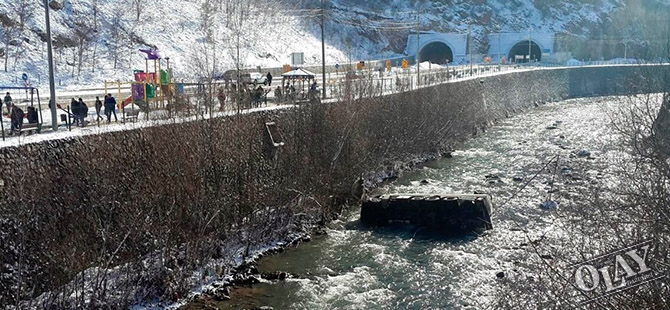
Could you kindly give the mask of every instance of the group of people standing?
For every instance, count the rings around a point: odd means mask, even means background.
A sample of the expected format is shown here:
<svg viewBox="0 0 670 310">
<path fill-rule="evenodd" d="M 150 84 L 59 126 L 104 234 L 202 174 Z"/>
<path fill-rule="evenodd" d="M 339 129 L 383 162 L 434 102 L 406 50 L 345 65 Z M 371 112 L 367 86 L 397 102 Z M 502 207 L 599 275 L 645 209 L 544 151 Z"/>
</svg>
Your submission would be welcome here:
<svg viewBox="0 0 670 310">
<path fill-rule="evenodd" d="M 78 101 L 73 98 L 72 97 L 70 105 L 70 111 L 72 114 L 74 119 L 74 123 L 76 126 L 83 127 L 87 124 L 86 117 L 88 113 L 88 109 L 87 105 L 83 102 L 82 98 L 79 98 Z"/>
<path fill-rule="evenodd" d="M 22 128 L 23 121 L 24 115 L 25 117 L 24 111 L 17 106 L 13 104 L 12 97 L 8 91 L 4 97 L 0 99 L 0 108 L 2 108 L 3 102 L 7 109 L 7 113 L 10 117 L 11 122 L 10 135 L 13 135 L 15 131 L 20 133 Z"/>
<path fill-rule="evenodd" d="M 11 96 L 9 92 L 7 92 L 4 98 L 0 99 L 0 109 L 4 103 L 7 108 L 7 113 L 10 117 L 11 122 L 10 133 L 8 134 L 13 135 L 16 131 L 20 134 L 23 127 L 24 118 L 26 115 L 23 110 L 18 106 L 14 104 Z M 37 111 L 34 107 L 28 105 L 27 110 L 27 117 L 28 123 L 37 123 L 39 119 Z"/>
<path fill-rule="evenodd" d="M 104 98 L 104 103 L 98 98 L 100 97 L 96 95 L 95 106 L 97 121 L 105 120 L 100 114 L 104 106 L 104 113 L 107 118 L 107 122 L 110 123 L 111 121 L 111 116 L 113 113 L 115 121 L 119 122 L 116 113 L 116 100 L 111 94 L 107 94 Z M 74 119 L 74 123 L 76 126 L 83 127 L 87 124 L 86 118 L 88 114 L 88 107 L 80 97 L 76 101 L 73 97 L 70 104 L 70 112 Z"/>
<path fill-rule="evenodd" d="M 13 103 L 12 97 L 8 91 L 4 97 L 5 98 L 0 98 L 0 109 L 4 104 L 7 109 L 7 115 L 9 115 L 11 120 L 11 129 L 10 134 L 12 134 L 16 131 L 20 133 L 25 115 L 23 110 Z M 105 119 L 101 116 L 101 112 L 104 106 L 104 112 L 107 118 L 107 123 L 111 122 L 111 116 L 114 115 L 114 118 L 118 123 L 118 119 L 116 113 L 116 99 L 110 94 L 104 95 L 104 103 L 96 95 L 95 105 L 97 121 L 103 120 Z M 86 118 L 88 114 L 88 107 L 81 97 L 77 100 L 72 97 L 70 104 L 70 108 L 69 112 L 73 119 L 73 123 L 77 126 L 81 127 L 85 127 L 87 123 Z M 28 108 L 28 123 L 37 123 L 39 119 L 37 111 L 34 107 L 30 106 Z M 64 111 L 59 104 L 56 106 Z"/>
</svg>

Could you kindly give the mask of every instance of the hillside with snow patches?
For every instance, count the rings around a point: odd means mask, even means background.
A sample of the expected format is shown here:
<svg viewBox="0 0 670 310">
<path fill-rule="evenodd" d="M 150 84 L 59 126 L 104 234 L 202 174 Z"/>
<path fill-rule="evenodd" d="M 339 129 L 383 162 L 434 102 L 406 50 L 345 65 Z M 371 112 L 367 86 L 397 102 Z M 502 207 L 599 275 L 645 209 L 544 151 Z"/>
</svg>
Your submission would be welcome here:
<svg viewBox="0 0 670 310">
<path fill-rule="evenodd" d="M 259 0 L 252 2 L 233 0 L 140 1 L 136 0 L 55 0 L 57 10 L 50 10 L 57 84 L 64 88 L 80 88 L 86 85 L 101 85 L 104 80 L 131 80 L 133 69 L 145 69 L 144 55 L 137 50 L 154 46 L 159 49 L 162 57 L 168 57 L 176 79 L 190 81 L 204 75 L 215 74 L 236 67 L 238 49 L 240 66 L 246 68 L 277 67 L 290 62 L 289 53 L 304 52 L 306 65 L 321 64 L 320 1 Z M 420 30 L 466 33 L 472 31 L 475 49 L 487 45 L 481 39 L 491 32 L 537 31 L 560 32 L 586 36 L 608 21 L 613 12 L 624 9 L 626 0 L 439 0 L 429 1 L 407 0 L 389 0 L 384 4 L 371 0 L 328 0 L 326 4 L 326 63 L 332 63 L 400 56 L 404 51 L 408 34 L 416 30 L 418 12 Z M 0 50 L 0 85 L 16 85 L 25 71 L 30 77 L 30 84 L 46 88 L 48 72 L 46 49 L 44 8 L 41 1 L 21 0 L 3 0 L 0 4 L 0 22 L 2 26 Z M 244 7 L 246 14 L 230 14 L 231 9 Z M 668 5 L 667 0 L 649 0 Z"/>
</svg>

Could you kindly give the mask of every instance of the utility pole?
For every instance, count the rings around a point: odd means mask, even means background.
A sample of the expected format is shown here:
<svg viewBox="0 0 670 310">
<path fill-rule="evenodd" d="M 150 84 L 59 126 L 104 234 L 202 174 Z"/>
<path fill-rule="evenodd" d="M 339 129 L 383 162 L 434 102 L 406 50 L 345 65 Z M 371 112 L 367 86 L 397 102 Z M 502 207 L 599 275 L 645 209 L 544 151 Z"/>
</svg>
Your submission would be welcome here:
<svg viewBox="0 0 670 310">
<path fill-rule="evenodd" d="M 499 61 L 499 65 L 503 64 L 502 63 L 501 48 L 501 29 L 499 29 L 498 36 L 498 45 Z"/>
<path fill-rule="evenodd" d="M 627 59 L 627 42 L 624 42 L 624 59 Z"/>
<path fill-rule="evenodd" d="M 529 30 L 528 28 L 528 62 L 530 65 L 530 55 L 531 39 L 533 36 L 533 26 L 530 26 Z"/>
<path fill-rule="evenodd" d="M 241 77 L 240 68 L 240 29 L 241 25 L 238 25 L 237 29 L 235 30 L 236 32 L 236 61 L 237 83 L 237 88 L 234 90 L 237 92 L 235 96 L 236 100 L 237 113 L 240 113 L 240 106 L 242 90 L 242 84 L 244 84 L 240 82 Z"/>
<path fill-rule="evenodd" d="M 54 72 L 53 59 L 52 44 L 49 11 L 49 7 L 48 0 L 44 0 L 45 13 L 46 23 L 48 58 L 49 76 L 50 98 L 49 105 L 51 111 L 52 121 L 52 130 L 57 132 L 58 128 L 56 102 L 55 83 Z"/>
<path fill-rule="evenodd" d="M 322 99 L 326 100 L 326 83 L 325 62 L 325 34 L 324 36 L 325 30 L 325 9 L 324 11 L 325 5 L 325 0 L 321 0 L 321 21 L 322 53 L 322 80 L 323 84 L 322 91 Z"/>
<path fill-rule="evenodd" d="M 417 43 L 416 61 L 417 65 L 417 88 L 419 87 L 420 83 L 420 29 L 419 31 L 420 23 L 420 9 L 421 8 L 417 7 L 417 23 L 416 25 Z"/>
<path fill-rule="evenodd" d="M 473 73 L 472 52 L 471 47 L 472 47 L 471 36 L 471 27 L 469 24 L 468 29 L 468 37 L 467 41 L 468 45 L 469 61 L 470 65 L 470 74 L 472 77 Z"/>
</svg>

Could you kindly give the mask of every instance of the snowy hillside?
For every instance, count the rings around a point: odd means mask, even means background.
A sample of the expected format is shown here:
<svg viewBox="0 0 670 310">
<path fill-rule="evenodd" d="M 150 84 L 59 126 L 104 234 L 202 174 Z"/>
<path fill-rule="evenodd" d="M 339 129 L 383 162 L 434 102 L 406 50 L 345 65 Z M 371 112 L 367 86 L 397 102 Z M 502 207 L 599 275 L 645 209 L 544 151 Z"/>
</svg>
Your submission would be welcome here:
<svg viewBox="0 0 670 310">
<path fill-rule="evenodd" d="M 240 67 L 277 67 L 290 62 L 289 53 L 304 52 L 306 65 L 317 65 L 321 63 L 320 1 L 248 0 L 166 0 L 152 1 L 130 0 L 54 0 L 51 14 L 56 66 L 57 84 L 73 88 L 91 84 L 101 85 L 104 80 L 130 80 L 134 69 L 144 70 L 146 61 L 138 49 L 153 46 L 159 49 L 163 57 L 168 57 L 176 79 L 193 80 L 200 76 L 219 73 L 236 67 L 238 51 Z M 417 12 L 419 17 L 419 29 L 443 32 L 472 33 L 474 51 L 486 51 L 488 33 L 513 32 L 561 33 L 566 38 L 556 40 L 564 48 L 590 59 L 624 54 L 624 43 L 627 50 L 648 46 L 651 41 L 637 40 L 640 33 L 649 33 L 656 27 L 643 21 L 648 18 L 668 21 L 666 16 L 651 16 L 651 12 L 667 12 L 669 1 L 661 0 L 389 0 L 384 4 L 371 0 L 328 0 L 326 4 L 326 61 L 332 63 L 399 56 L 404 51 L 408 34 L 417 30 Z M 0 85 L 20 83 L 21 74 L 27 72 L 32 84 L 44 87 L 47 73 L 44 8 L 39 0 L 3 0 L 0 4 Z M 601 42 L 595 51 L 593 42 Z M 631 21 L 620 22 L 631 15 Z"/>
<path fill-rule="evenodd" d="M 72 86 L 93 84 L 99 85 L 105 80 L 131 80 L 133 69 L 145 70 L 145 56 L 137 50 L 141 48 L 157 47 L 162 57 L 168 57 L 176 79 L 191 81 L 206 72 L 222 72 L 236 67 L 237 46 L 240 46 L 240 67 L 277 67 L 289 62 L 289 54 L 293 52 L 304 52 L 306 64 L 315 66 L 321 62 L 321 40 L 306 31 L 302 21 L 290 11 L 284 14 L 266 17 L 254 11 L 262 9 L 255 7 L 248 8 L 255 17 L 246 17 L 242 23 L 238 42 L 235 30 L 225 24 L 226 14 L 219 8 L 207 9 L 211 16 L 203 16 L 206 0 L 174 1 L 142 1 L 138 18 L 135 0 L 112 0 L 108 1 L 86 0 L 64 0 L 62 9 L 50 11 L 56 73 L 56 84 Z M 48 69 L 45 42 L 40 36 L 46 32 L 44 10 L 41 1 L 20 0 L 0 2 L 0 22 L 4 23 L 0 38 L 8 38 L 8 73 L 4 69 L 5 44 L 0 45 L 2 49 L 0 67 L 0 85 L 17 85 L 23 72 L 27 72 L 33 85 L 47 86 Z M 344 54 L 327 45 L 328 61 L 333 62 L 344 58 Z M 22 29 L 19 24 L 21 8 L 26 8 L 30 13 Z M 203 23 L 208 23 L 209 29 L 204 29 Z M 153 62 L 149 69 L 153 72 Z"/>
</svg>

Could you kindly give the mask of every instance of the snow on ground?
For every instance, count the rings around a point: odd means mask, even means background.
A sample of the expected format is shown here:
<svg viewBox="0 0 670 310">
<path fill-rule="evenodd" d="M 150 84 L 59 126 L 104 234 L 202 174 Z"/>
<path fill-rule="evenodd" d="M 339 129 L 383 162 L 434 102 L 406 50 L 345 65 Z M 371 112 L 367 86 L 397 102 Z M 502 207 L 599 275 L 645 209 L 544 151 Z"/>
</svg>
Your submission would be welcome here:
<svg viewBox="0 0 670 310">
<path fill-rule="evenodd" d="M 215 13 L 208 22 L 203 22 L 202 8 L 205 1 L 155 1 L 141 2 L 139 18 L 135 7 L 125 0 L 58 0 L 65 8 L 50 11 L 52 33 L 56 47 L 54 57 L 58 92 L 92 86 L 101 87 L 104 81 L 131 80 L 133 69 L 145 70 L 145 58 L 137 49 L 156 45 L 164 58 L 169 56 L 175 79 L 190 81 L 203 74 L 201 65 L 215 66 L 214 71 L 222 72 L 235 67 L 237 38 L 232 30 L 226 27 L 229 19 L 221 8 L 208 10 Z M 622 0 L 599 0 L 586 3 L 576 0 L 536 4 L 532 1 L 517 1 L 495 0 L 483 2 L 457 0 L 453 1 L 427 1 L 422 6 L 421 29 L 442 32 L 466 33 L 472 28 L 475 47 L 484 43 L 485 34 L 500 30 L 504 32 L 526 32 L 531 27 L 538 33 L 566 31 L 588 33 L 588 29 L 579 30 L 566 28 L 590 22 L 599 23 L 622 4 Z M 398 57 L 405 48 L 407 37 L 415 28 L 417 7 L 415 1 L 395 0 L 382 6 L 373 1 L 332 0 L 328 3 L 326 21 L 326 63 L 331 64 Z M 304 52 L 305 66 L 321 64 L 321 47 L 319 9 L 313 2 L 268 12 L 269 8 L 258 7 L 242 26 L 240 38 L 240 65 L 245 68 L 279 67 L 290 62 L 289 53 Z M 46 43 L 37 34 L 46 31 L 44 9 L 40 1 L 0 1 L 0 14 L 12 20 L 18 20 L 17 12 L 21 7 L 30 12 L 16 47 L 11 46 L 7 72 L 0 70 L 0 85 L 22 85 L 21 74 L 28 73 L 30 84 L 47 94 L 48 74 Z M 73 38 L 73 29 L 80 28 L 75 21 L 92 28 L 94 20 L 97 31 L 92 34 L 94 40 L 84 48 L 82 69 L 72 63 L 77 57 L 76 48 L 60 48 L 65 37 Z M 212 26 L 212 41 L 204 44 L 207 31 L 202 24 Z M 118 60 L 111 51 L 118 46 Z M 97 18 L 94 19 L 94 8 L 98 9 Z M 19 50 L 20 58 L 13 57 Z M 266 13 L 272 13 L 266 18 L 262 16 Z M 118 30 L 120 34 L 116 36 L 113 30 Z M 114 68 L 115 58 L 119 64 Z"/>
<path fill-rule="evenodd" d="M 212 57 L 216 54 L 217 71 L 221 72 L 235 67 L 236 44 L 233 33 L 221 23 L 216 23 L 214 40 L 211 45 L 203 43 L 204 31 L 200 25 L 202 7 L 191 1 L 155 1 L 143 2 L 140 20 L 136 20 L 133 9 L 118 0 L 104 1 L 84 0 L 75 2 L 66 0 L 64 9 L 50 12 L 52 38 L 69 34 L 72 28 L 66 25 L 71 22 L 73 12 L 85 12 L 84 16 L 91 17 L 93 4 L 97 3 L 100 10 L 98 20 L 100 29 L 94 43 L 85 48 L 84 55 L 86 59 L 79 74 L 77 66 L 67 65 L 75 56 L 75 49 L 57 49 L 54 54 L 56 82 L 59 92 L 86 87 L 101 87 L 104 81 L 132 81 L 134 69 L 145 70 L 145 57 L 138 49 L 149 47 L 145 44 L 131 41 L 131 35 L 124 34 L 118 39 L 112 37 L 113 22 L 119 17 L 119 28 L 137 36 L 136 40 L 157 46 L 162 57 L 169 57 L 174 79 L 190 81 L 196 79 L 203 72 L 198 68 L 203 63 L 213 66 Z M 303 20 L 287 15 L 261 24 L 244 24 L 240 38 L 240 63 L 243 68 L 270 67 L 279 67 L 283 64 L 290 63 L 289 54 L 293 52 L 304 52 L 306 65 L 317 65 L 321 63 L 321 40 L 303 29 Z M 21 42 L 22 57 L 17 61 L 9 57 L 9 72 L 0 71 L 0 86 L 22 86 L 21 74 L 29 74 L 29 83 L 48 94 L 48 71 L 46 44 L 34 33 L 46 31 L 44 11 L 40 1 L 27 3 L 33 15 L 28 21 L 22 35 L 28 42 Z M 21 1 L 0 1 L 0 13 L 15 17 L 12 12 L 22 5 Z M 345 59 L 345 54 L 327 43 L 327 63 L 334 63 Z M 120 44 L 120 68 L 114 70 L 114 57 L 107 47 L 111 44 Z M 92 54 L 94 49 L 97 53 L 94 61 Z M 154 71 L 152 62 L 148 71 Z M 10 56 L 15 55 L 10 47 Z M 163 67 L 168 65 L 164 60 Z"/>
</svg>

